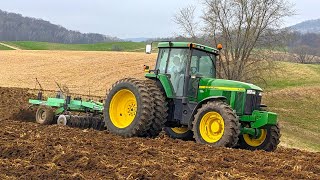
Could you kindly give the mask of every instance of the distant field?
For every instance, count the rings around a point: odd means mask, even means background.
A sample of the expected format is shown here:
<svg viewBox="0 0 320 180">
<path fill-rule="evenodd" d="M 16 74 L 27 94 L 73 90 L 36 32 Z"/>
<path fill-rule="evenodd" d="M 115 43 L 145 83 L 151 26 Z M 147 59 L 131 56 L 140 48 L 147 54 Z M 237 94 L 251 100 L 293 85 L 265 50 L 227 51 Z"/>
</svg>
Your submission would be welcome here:
<svg viewBox="0 0 320 180">
<path fill-rule="evenodd" d="M 0 50 L 14 50 L 10 48 L 2 45 L 0 43 Z"/>
<path fill-rule="evenodd" d="M 142 78 L 144 74 L 143 65 L 148 65 L 153 66 L 156 58 L 156 53 L 148 55 L 144 53 L 112 52 L 107 52 L 101 51 L 97 52 L 87 51 L 50 51 L 45 50 L 41 51 L 6 51 L 1 53 L 0 70 L 0 86 L 10 86 L 28 88 L 34 88 L 36 84 L 35 78 L 38 78 L 44 89 L 53 90 L 57 88 L 54 82 L 55 81 L 68 86 L 73 93 L 88 94 L 90 90 L 91 94 L 104 96 L 107 90 L 115 81 L 124 77 L 135 77 Z"/>
<path fill-rule="evenodd" d="M 44 51 L 6 51 L 1 52 L 0 71 L 0 86 L 4 86 L 30 88 L 35 88 L 36 85 L 35 78 L 38 78 L 44 89 L 51 90 L 57 90 L 54 80 L 66 86 L 67 85 L 71 93 L 88 94 L 100 96 L 104 97 L 108 88 L 117 80 L 126 77 L 132 77 L 143 78 L 144 73 L 142 69 L 144 64 L 154 67 L 156 57 L 156 53 L 149 55 L 143 53 L 115 52 Z M 320 151 L 320 92 L 320 65 L 305 65 L 293 63 L 280 62 L 276 62 L 276 72 L 265 76 L 268 85 L 265 89 L 264 98 L 264 103 L 268 105 L 270 110 L 279 114 L 280 123 L 282 128 L 281 146 L 300 148 L 315 151 Z M 266 86 L 263 84 L 257 84 L 260 86 Z"/>
<path fill-rule="evenodd" d="M 284 62 L 276 62 L 275 68 L 274 72 L 269 74 L 265 74 L 265 79 L 267 84 L 262 84 L 260 85 L 266 87 L 267 90 L 271 90 L 280 89 L 291 87 L 300 87 L 320 85 L 320 65 L 318 64 L 303 64 Z"/>
<path fill-rule="evenodd" d="M 116 42 L 108 43 L 86 44 L 68 44 L 52 43 L 44 42 L 24 41 L 13 41 L 9 42 L 4 42 L 7 44 L 25 50 L 59 50 L 80 51 L 126 51 L 141 52 L 145 50 L 145 43 L 131 42 Z"/>
</svg>

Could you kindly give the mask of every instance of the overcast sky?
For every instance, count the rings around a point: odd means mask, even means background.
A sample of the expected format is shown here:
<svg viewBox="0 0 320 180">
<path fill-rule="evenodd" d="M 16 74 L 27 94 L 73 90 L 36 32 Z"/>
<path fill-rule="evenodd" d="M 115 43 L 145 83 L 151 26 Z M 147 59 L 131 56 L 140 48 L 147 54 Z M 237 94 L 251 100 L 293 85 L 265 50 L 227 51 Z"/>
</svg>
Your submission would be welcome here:
<svg viewBox="0 0 320 180">
<path fill-rule="evenodd" d="M 55 24 L 58 24 L 72 30 L 78 30 L 82 32 L 94 32 L 123 38 L 146 37 L 167 37 L 179 32 L 175 24 L 172 19 L 174 15 L 179 9 L 191 4 L 196 4 L 198 0 L 49 0 L 3 0 L 0 4 L 0 9 L 10 12 L 19 13 L 25 16 L 39 18 L 50 21 Z M 285 25 L 292 25 L 308 19 L 315 19 L 320 18 L 320 0 L 288 0 L 295 5 L 297 15 L 286 20 Z"/>
</svg>

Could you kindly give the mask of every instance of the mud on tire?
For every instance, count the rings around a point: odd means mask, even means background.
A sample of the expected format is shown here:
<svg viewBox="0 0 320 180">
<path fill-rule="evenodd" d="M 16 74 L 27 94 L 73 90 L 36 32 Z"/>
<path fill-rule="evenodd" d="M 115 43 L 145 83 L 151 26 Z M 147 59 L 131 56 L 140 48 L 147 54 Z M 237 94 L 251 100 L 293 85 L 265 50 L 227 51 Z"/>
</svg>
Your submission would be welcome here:
<svg viewBox="0 0 320 180">
<path fill-rule="evenodd" d="M 145 85 L 144 81 L 131 78 L 126 78 L 120 80 L 113 84 L 111 88 L 108 92 L 106 98 L 104 112 L 104 119 L 107 130 L 112 133 L 126 137 L 140 136 L 144 136 L 150 128 L 152 121 L 154 118 L 154 98 L 150 94 L 149 88 Z M 131 106 L 132 104 L 127 107 L 126 106 L 125 98 L 118 97 L 117 94 L 119 92 L 128 92 L 133 96 L 136 101 L 136 106 L 134 107 Z M 125 113 L 130 113 L 128 114 L 134 119 L 122 127 L 119 123 L 122 123 L 121 116 L 126 117 Z M 118 102 L 117 104 L 117 100 L 123 101 L 121 100 L 124 99 L 124 103 Z M 131 112 L 126 112 L 127 109 L 131 110 Z M 113 118 L 115 117 L 121 117 L 119 118 Z M 134 113 L 134 115 L 131 114 Z"/>
</svg>

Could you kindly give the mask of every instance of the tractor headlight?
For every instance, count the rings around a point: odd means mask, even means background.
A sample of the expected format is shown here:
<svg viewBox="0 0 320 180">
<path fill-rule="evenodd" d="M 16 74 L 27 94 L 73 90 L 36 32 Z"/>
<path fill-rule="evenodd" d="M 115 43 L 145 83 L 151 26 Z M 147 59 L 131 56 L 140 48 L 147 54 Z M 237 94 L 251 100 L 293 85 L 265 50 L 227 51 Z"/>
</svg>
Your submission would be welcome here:
<svg viewBox="0 0 320 180">
<path fill-rule="evenodd" d="M 263 93 L 261 92 L 259 92 L 259 96 L 262 96 Z"/>
<path fill-rule="evenodd" d="M 256 94 L 256 91 L 254 90 L 247 90 L 247 94 L 251 94 L 252 95 Z"/>
</svg>

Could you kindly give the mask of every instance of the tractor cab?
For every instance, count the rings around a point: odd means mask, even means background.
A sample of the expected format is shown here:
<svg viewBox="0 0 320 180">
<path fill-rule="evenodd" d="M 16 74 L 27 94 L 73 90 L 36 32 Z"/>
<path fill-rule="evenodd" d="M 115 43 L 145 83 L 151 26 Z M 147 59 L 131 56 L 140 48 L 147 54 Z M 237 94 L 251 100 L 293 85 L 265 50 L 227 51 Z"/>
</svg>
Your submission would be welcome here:
<svg viewBox="0 0 320 180">
<path fill-rule="evenodd" d="M 162 42 L 158 44 L 159 51 L 157 60 L 155 70 L 151 72 L 157 75 L 163 75 L 167 76 L 170 85 L 172 90 L 172 95 L 176 98 L 189 97 L 187 98 L 191 100 L 195 99 L 198 89 L 198 85 L 200 78 L 216 78 L 216 61 L 219 51 L 215 49 L 205 46 L 199 44 L 195 44 L 182 42 Z M 147 45 L 147 53 L 151 53 L 151 47 Z"/>
<path fill-rule="evenodd" d="M 212 79 L 216 79 L 216 65 L 217 57 L 219 54 L 219 50 L 206 46 L 194 43 L 180 42 L 160 42 L 158 45 L 159 50 L 157 59 L 155 69 L 146 74 L 146 78 L 154 78 L 159 80 L 160 87 L 163 88 L 167 95 L 172 101 L 170 108 L 171 113 L 167 125 L 174 127 L 183 125 L 190 126 L 192 113 L 198 104 L 198 95 L 200 84 L 200 80 L 204 78 Z M 147 45 L 146 52 L 150 54 L 152 48 Z"/>
</svg>

